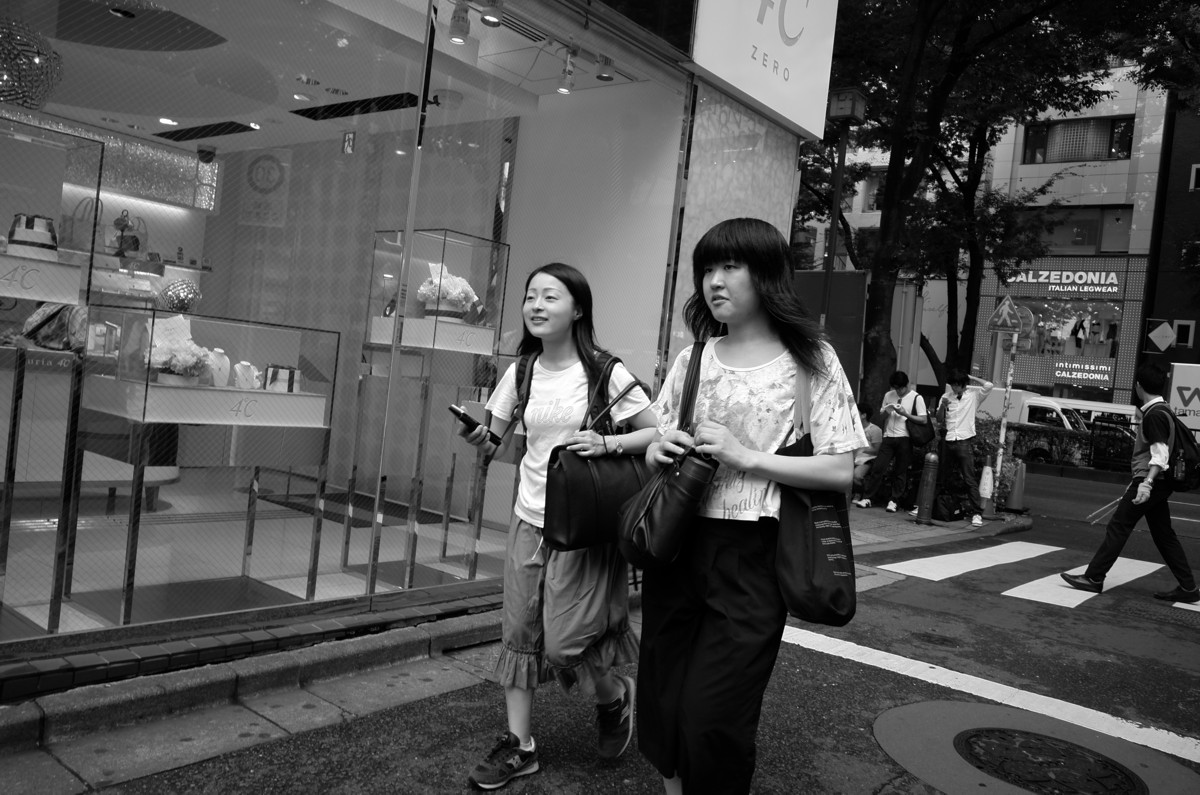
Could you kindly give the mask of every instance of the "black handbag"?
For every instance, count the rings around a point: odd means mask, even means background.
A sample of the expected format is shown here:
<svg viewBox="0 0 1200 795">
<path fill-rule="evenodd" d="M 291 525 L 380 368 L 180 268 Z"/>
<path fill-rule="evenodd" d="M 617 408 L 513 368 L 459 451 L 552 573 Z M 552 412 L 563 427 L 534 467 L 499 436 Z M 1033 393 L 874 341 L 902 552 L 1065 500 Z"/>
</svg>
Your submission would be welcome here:
<svg viewBox="0 0 1200 795">
<path fill-rule="evenodd" d="M 617 544 L 620 551 L 631 564 L 640 568 L 653 568 L 671 563 L 679 556 L 687 530 L 693 522 L 697 510 L 719 466 L 716 461 L 689 450 L 670 465 L 659 469 L 639 492 L 621 506 L 619 516 Z M 703 343 L 697 342 L 693 348 L 681 395 L 678 429 L 691 434 L 693 412 L 703 351 Z"/>
<path fill-rule="evenodd" d="M 918 423 L 906 418 L 906 428 L 912 444 L 916 447 L 923 447 L 933 440 L 936 435 L 936 428 L 932 416 L 927 416 L 927 421 L 924 423 Z M 915 410 L 917 397 L 914 397 L 913 405 Z"/>
<path fill-rule="evenodd" d="M 583 457 L 559 444 L 551 450 L 548 463 L 543 540 L 547 547 L 559 551 L 575 550 L 615 542 L 619 507 L 642 488 L 651 479 L 651 471 L 642 454 Z M 635 380 L 588 420 L 596 404 L 602 401 L 605 387 L 617 359 L 610 359 L 602 372 L 589 403 L 589 409 L 580 430 L 596 430 L 605 435 L 613 433 L 610 413 L 620 400 L 640 385 Z"/>
<path fill-rule="evenodd" d="M 856 610 L 856 582 L 846 494 L 842 492 L 805 490 L 780 484 L 781 499 L 776 561 L 776 576 L 789 615 L 807 622 L 842 627 L 853 618 Z M 797 376 L 795 426 L 799 441 L 778 450 L 777 455 L 812 456 L 814 451 L 811 434 L 810 403 L 807 374 L 802 369 Z"/>
</svg>

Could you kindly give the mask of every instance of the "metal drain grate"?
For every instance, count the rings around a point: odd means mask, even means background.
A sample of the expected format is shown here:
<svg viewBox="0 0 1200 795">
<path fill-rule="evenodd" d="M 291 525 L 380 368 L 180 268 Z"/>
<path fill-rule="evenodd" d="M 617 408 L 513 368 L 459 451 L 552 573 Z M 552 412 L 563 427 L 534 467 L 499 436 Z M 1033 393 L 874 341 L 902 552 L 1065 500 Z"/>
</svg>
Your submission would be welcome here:
<svg viewBox="0 0 1200 795">
<path fill-rule="evenodd" d="M 1133 771 L 1110 757 L 1063 739 L 1011 728 L 974 728 L 958 733 L 952 742 L 958 754 L 975 768 L 993 777 L 1028 791 L 1045 795 L 1104 795 L 1109 792 L 1124 795 L 1149 795 L 1149 788 Z"/>
</svg>

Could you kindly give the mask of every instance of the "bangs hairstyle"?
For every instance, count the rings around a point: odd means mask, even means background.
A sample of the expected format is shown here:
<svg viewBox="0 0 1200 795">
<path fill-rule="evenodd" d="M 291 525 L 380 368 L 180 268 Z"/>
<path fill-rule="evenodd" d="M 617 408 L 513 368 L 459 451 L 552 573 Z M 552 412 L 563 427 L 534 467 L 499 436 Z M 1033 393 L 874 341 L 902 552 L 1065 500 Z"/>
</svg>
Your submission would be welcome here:
<svg viewBox="0 0 1200 795">
<path fill-rule="evenodd" d="M 593 297 L 587 278 L 577 269 L 561 262 L 551 262 L 532 271 L 526 279 L 522 305 L 534 277 L 543 273 L 556 279 L 564 285 L 580 315 L 572 321 L 571 332 L 577 352 L 589 376 L 589 382 L 597 380 L 601 370 L 596 356 L 600 350 L 596 342 L 593 317 Z M 533 335 L 523 321 L 523 335 L 518 348 L 518 355 L 541 354 L 543 347 L 541 339 Z"/>
<path fill-rule="evenodd" d="M 692 259 L 694 291 L 683 307 L 683 317 L 696 340 L 701 341 L 728 333 L 726 326 L 715 319 L 703 295 L 704 270 L 732 261 L 745 265 L 770 325 L 796 361 L 811 373 L 824 371 L 822 344 L 826 337 L 823 329 L 813 321 L 795 291 L 792 278 L 793 270 L 788 242 L 774 226 L 760 219 L 738 218 L 721 222 L 709 229 L 696 244 Z"/>
</svg>

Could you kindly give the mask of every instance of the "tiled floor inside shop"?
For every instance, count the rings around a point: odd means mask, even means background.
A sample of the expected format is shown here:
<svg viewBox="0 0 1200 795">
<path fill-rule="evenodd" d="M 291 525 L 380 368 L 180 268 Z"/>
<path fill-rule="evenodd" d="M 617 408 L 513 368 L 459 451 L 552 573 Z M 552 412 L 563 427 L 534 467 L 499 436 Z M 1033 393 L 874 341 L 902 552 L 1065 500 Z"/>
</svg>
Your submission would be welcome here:
<svg viewBox="0 0 1200 795">
<path fill-rule="evenodd" d="M 247 545 L 249 469 L 182 469 L 180 481 L 161 486 L 155 511 L 141 514 L 130 624 L 297 603 L 305 600 L 315 523 L 312 481 L 279 472 L 261 472 L 251 542 Z M 441 514 L 422 510 L 415 526 L 415 556 L 407 553 L 413 546 L 405 506 L 389 502 L 382 525 L 375 593 L 459 582 L 473 578 L 468 566 L 471 547 L 476 549 L 475 580 L 501 576 L 505 532 L 484 526 L 476 543 L 473 526 L 457 517 L 444 525 Z M 128 490 L 112 504 L 102 488 L 86 492 L 81 500 L 76 543 L 58 624 L 59 633 L 120 625 L 128 534 Z M 6 571 L 0 582 L 0 642 L 46 634 L 50 618 L 59 498 L 21 496 L 14 501 Z M 359 495 L 353 510 L 346 544 L 346 493 L 327 492 L 319 533 L 315 600 L 366 595 L 373 500 Z"/>
</svg>

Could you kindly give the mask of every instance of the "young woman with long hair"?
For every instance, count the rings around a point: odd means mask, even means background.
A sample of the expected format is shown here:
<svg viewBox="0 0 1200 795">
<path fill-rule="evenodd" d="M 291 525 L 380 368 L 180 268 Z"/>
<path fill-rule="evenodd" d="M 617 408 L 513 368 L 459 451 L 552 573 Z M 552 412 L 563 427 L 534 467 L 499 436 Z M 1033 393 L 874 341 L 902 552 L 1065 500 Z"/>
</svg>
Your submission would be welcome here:
<svg viewBox="0 0 1200 795">
<path fill-rule="evenodd" d="M 634 683 L 631 677 L 614 675 L 612 668 L 636 660 L 637 642 L 628 621 L 628 567 L 613 543 L 574 551 L 550 551 L 542 542 L 548 458 L 553 447 L 562 443 L 581 456 L 643 452 L 655 433 L 656 418 L 642 389 L 633 389 L 611 412 L 615 423 L 631 426 L 636 430 L 614 436 L 579 430 L 589 403 L 589 381 L 598 381 L 601 350 L 595 340 L 592 293 L 584 275 L 569 265 L 555 262 L 535 269 L 527 279 L 522 313 L 525 328 L 518 354 L 535 354 L 527 403 L 519 408 L 515 364 L 507 369 L 487 403 L 491 430 L 502 439 L 510 423 L 519 419 L 525 427 L 526 450 L 520 462 L 518 495 L 507 540 L 501 653 L 495 670 L 504 688 L 509 730 L 470 774 L 470 783 L 484 789 L 500 788 L 513 778 L 538 771 L 538 751 L 531 732 L 534 691 L 539 684 L 554 679 L 568 689 L 575 685 L 596 697 L 600 756 L 615 759 L 629 744 L 633 728 Z M 607 395 L 615 395 L 635 380 L 619 362 L 611 373 Z M 459 432 L 469 442 L 494 454 L 494 447 L 482 425 L 469 432 L 460 424 Z"/>
<path fill-rule="evenodd" d="M 655 402 L 659 419 L 658 438 L 648 447 L 647 460 L 662 467 L 690 448 L 715 459 L 720 466 L 676 562 L 644 572 L 642 640 L 638 676 L 639 748 L 663 776 L 666 792 L 748 793 L 755 766 L 755 740 L 764 692 L 776 659 L 787 614 L 775 573 L 780 483 L 817 490 L 847 490 L 851 484 L 854 451 L 867 445 L 852 392 L 834 351 L 793 292 L 788 243 L 771 224 L 744 217 L 716 224 L 697 243 L 692 260 L 694 292 L 684 307 L 684 318 L 701 348 L 684 350 L 676 359 Z M 808 378 L 815 455 L 804 459 L 773 454 L 792 440 L 797 378 Z M 704 356 L 690 435 L 676 429 L 682 385 L 692 355 Z"/>
</svg>

